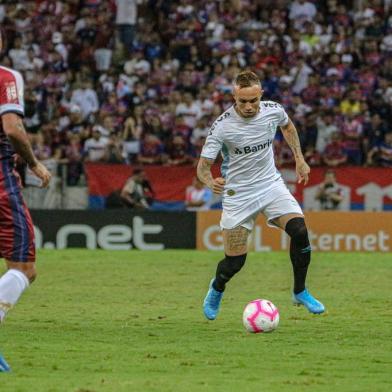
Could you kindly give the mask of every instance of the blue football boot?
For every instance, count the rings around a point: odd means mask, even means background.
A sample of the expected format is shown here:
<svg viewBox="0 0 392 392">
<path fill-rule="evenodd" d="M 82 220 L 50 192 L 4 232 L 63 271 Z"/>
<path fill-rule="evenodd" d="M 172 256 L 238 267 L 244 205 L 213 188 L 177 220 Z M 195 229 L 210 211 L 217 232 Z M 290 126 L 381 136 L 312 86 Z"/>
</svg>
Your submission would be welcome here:
<svg viewBox="0 0 392 392">
<path fill-rule="evenodd" d="M 294 306 L 295 305 L 302 305 L 306 307 L 309 312 L 316 314 L 320 314 L 324 312 L 325 308 L 323 304 L 312 296 L 308 291 L 306 288 L 303 291 L 297 294 L 293 294 L 292 298 Z"/>
<path fill-rule="evenodd" d="M 10 367 L 1 354 L 0 355 L 0 372 L 9 372 L 11 370 Z"/>
<path fill-rule="evenodd" d="M 214 289 L 212 285 L 214 281 L 214 277 L 210 283 L 208 292 L 204 300 L 203 307 L 204 314 L 206 318 L 210 320 L 214 320 L 217 316 L 219 311 L 220 303 L 224 292 L 220 292 Z"/>
</svg>

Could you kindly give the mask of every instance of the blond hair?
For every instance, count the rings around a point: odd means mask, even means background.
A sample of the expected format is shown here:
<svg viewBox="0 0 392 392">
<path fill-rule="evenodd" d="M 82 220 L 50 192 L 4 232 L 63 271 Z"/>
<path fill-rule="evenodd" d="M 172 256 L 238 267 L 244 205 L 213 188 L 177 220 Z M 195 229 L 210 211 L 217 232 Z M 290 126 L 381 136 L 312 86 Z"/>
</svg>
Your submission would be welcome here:
<svg viewBox="0 0 392 392">
<path fill-rule="evenodd" d="M 234 81 L 234 86 L 241 88 L 252 87 L 250 86 L 256 85 L 260 85 L 260 79 L 254 72 L 247 70 L 239 73 L 236 77 Z"/>
</svg>

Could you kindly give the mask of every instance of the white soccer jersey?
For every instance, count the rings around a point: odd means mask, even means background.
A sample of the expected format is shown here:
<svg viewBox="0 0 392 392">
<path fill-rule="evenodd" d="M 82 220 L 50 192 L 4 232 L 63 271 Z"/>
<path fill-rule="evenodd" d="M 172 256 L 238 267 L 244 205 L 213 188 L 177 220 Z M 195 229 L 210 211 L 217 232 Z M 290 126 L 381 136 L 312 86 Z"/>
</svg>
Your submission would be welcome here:
<svg viewBox="0 0 392 392">
<path fill-rule="evenodd" d="M 277 183 L 282 183 L 281 176 L 275 166 L 273 150 L 273 142 L 277 127 L 287 125 L 288 117 L 282 105 L 271 101 L 261 101 L 259 113 L 254 117 L 247 119 L 238 115 L 233 106 L 221 115 L 212 125 L 201 154 L 203 158 L 215 159 L 221 150 L 223 158 L 221 172 L 226 181 L 225 189 L 223 193 L 223 209 L 236 210 L 241 209 L 258 199 L 269 196 Z"/>
</svg>

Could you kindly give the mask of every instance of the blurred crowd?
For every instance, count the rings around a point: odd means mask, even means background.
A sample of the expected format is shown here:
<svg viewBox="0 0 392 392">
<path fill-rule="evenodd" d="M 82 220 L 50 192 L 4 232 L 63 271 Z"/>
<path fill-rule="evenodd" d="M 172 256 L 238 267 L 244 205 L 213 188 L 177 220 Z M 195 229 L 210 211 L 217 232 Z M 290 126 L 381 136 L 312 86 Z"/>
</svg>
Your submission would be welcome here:
<svg viewBox="0 0 392 392">
<path fill-rule="evenodd" d="M 218 115 L 232 104 L 231 83 L 235 74 L 246 67 L 255 71 L 263 82 L 264 98 L 282 103 L 299 131 L 302 146 L 309 164 L 335 167 L 344 164 L 392 167 L 392 1 L 370 0 L 325 1 L 245 0 L 70 0 L 66 1 L 42 0 L 16 2 L 12 0 L 0 4 L 0 22 L 7 38 L 0 64 L 17 69 L 23 74 L 25 82 L 26 125 L 36 154 L 42 160 L 51 158 L 68 165 L 68 184 L 77 185 L 83 170 L 83 162 L 95 162 L 176 165 L 194 163 L 202 147 L 210 125 Z M 290 166 L 295 162 L 279 131 L 275 141 L 275 153 L 278 166 Z"/>
</svg>

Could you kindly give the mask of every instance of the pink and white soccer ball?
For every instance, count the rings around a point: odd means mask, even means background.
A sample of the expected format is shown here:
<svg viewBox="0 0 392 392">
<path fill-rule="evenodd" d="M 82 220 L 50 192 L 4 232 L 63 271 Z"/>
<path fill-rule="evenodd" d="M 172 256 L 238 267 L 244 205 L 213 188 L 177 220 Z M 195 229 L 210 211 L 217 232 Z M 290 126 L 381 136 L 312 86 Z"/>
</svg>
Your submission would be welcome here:
<svg viewBox="0 0 392 392">
<path fill-rule="evenodd" d="M 271 301 L 264 299 L 257 299 L 247 304 L 244 310 L 243 315 L 243 323 L 246 329 L 251 333 L 270 332 L 274 331 L 278 327 L 279 321 L 279 312 L 277 308 Z"/>
</svg>

